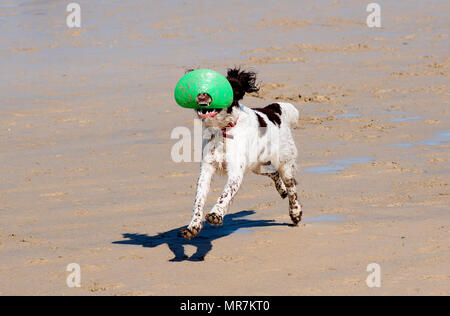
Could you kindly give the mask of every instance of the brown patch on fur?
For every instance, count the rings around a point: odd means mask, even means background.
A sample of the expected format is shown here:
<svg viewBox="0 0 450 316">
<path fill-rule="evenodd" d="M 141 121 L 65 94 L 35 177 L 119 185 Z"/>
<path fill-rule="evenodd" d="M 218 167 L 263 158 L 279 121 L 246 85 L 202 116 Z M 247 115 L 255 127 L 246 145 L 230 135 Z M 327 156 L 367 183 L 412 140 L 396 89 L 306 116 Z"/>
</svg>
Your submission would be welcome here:
<svg viewBox="0 0 450 316">
<path fill-rule="evenodd" d="M 262 108 L 253 108 L 253 110 L 260 112 L 266 115 L 269 120 L 274 124 L 278 126 L 280 126 L 281 122 L 281 116 L 282 112 L 281 107 L 278 103 L 274 103 Z"/>
<path fill-rule="evenodd" d="M 283 183 L 280 176 L 279 172 L 277 170 L 277 172 L 269 174 L 268 175 L 274 182 L 277 190 L 282 198 L 283 199 L 287 197 L 288 195 L 287 191 L 285 191 L 282 187 Z"/>
<path fill-rule="evenodd" d="M 290 209 L 294 209 L 296 205 L 295 205 L 297 201 L 298 204 L 298 198 L 297 193 L 295 193 L 291 196 L 289 196 L 289 203 Z"/>
<path fill-rule="evenodd" d="M 293 193 L 288 194 L 289 198 L 289 204 L 290 210 L 293 210 L 297 208 L 298 198 L 297 192 L 293 192 Z M 293 177 L 292 179 L 286 179 L 284 182 L 286 187 L 288 191 L 294 187 L 295 187 L 296 183 L 296 181 Z"/>
<path fill-rule="evenodd" d="M 259 124 L 259 135 L 260 137 L 266 134 L 267 128 L 267 124 L 263 117 L 261 116 L 257 113 L 255 113 L 257 117 Z"/>
<path fill-rule="evenodd" d="M 284 181 L 286 186 L 289 187 L 290 187 L 294 186 L 296 182 L 295 179 L 287 179 Z"/>
<path fill-rule="evenodd" d="M 272 110 L 279 115 L 283 114 L 282 113 L 281 107 L 280 104 L 276 103 L 273 103 L 269 105 L 264 108 Z"/>
<path fill-rule="evenodd" d="M 301 223 L 303 212 L 298 213 L 300 214 L 292 214 L 291 212 L 290 217 L 295 227 L 296 226 L 297 226 L 300 221 Z"/>
<path fill-rule="evenodd" d="M 194 228 L 185 228 L 181 229 L 181 233 L 182 237 L 188 240 L 189 240 L 195 237 L 200 233 L 200 229 L 196 228 L 192 227 Z"/>
<path fill-rule="evenodd" d="M 256 113 L 256 114 L 259 124 L 260 127 L 267 127 L 267 123 L 265 122 L 264 118 L 260 116 L 260 115 Z"/>
<path fill-rule="evenodd" d="M 213 213 L 210 213 L 206 215 L 205 220 L 211 224 L 217 226 L 219 226 L 223 224 L 223 217 Z"/>
</svg>

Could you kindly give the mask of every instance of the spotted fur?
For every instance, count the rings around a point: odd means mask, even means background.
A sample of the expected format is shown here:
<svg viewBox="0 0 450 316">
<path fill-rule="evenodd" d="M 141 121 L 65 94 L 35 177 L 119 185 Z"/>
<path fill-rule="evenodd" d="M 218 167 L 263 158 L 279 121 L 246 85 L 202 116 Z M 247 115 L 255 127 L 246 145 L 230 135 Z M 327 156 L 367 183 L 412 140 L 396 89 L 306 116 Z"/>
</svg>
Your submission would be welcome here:
<svg viewBox="0 0 450 316">
<path fill-rule="evenodd" d="M 298 197 L 294 175 L 297 156 L 297 149 L 290 130 L 298 121 L 298 111 L 291 103 L 274 103 L 264 108 L 252 109 L 246 107 L 239 102 L 246 93 L 257 91 L 256 76 L 253 72 L 247 72 L 237 68 L 228 70 L 228 79 L 232 85 L 235 98 L 233 105 L 225 111 L 221 110 L 215 116 L 202 119 L 205 132 L 210 136 L 204 136 L 203 156 L 192 218 L 189 226 L 182 231 L 182 235 L 189 240 L 199 234 L 205 220 L 214 225 L 221 225 L 230 205 L 241 186 L 244 175 L 247 171 L 268 176 L 272 179 L 278 192 L 282 198 L 288 197 L 289 203 L 289 213 L 293 223 L 298 224 L 301 219 L 302 212 Z M 213 175 L 217 172 L 227 174 L 228 179 L 223 191 L 213 208 L 205 216 L 203 210 Z M 222 137 L 222 132 L 214 133 L 214 129 L 221 131 L 226 128 L 226 134 L 233 137 Z M 211 138 L 211 134 L 217 135 Z"/>
<path fill-rule="evenodd" d="M 281 122 L 281 116 L 282 112 L 280 104 L 276 103 L 274 103 L 262 108 L 253 108 L 253 110 L 260 112 L 265 114 L 269 121 L 278 126 L 280 126 Z"/>
</svg>

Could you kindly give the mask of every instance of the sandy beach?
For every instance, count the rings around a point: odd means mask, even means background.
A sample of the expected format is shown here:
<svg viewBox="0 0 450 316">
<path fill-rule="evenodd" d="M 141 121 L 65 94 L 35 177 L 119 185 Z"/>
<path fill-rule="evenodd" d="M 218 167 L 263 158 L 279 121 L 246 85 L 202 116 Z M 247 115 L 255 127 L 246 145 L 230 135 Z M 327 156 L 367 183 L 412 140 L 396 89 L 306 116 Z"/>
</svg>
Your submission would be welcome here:
<svg viewBox="0 0 450 316">
<path fill-rule="evenodd" d="M 0 57 L 2 72 L 0 79 L 0 295 L 450 295 L 450 110 L 449 1 L 437 0 L 422 2 L 380 0 L 382 28 L 368 28 L 366 4 L 356 0 L 312 1 L 154 1 L 80 0 L 82 28 L 67 28 L 65 1 L 4 0 L 0 5 Z M 173 98 L 174 86 L 187 68 L 211 68 L 223 73 L 235 65 L 257 70 L 262 90 L 244 98 L 243 105 L 256 107 L 279 101 L 292 102 L 301 113 L 298 126 L 293 132 L 299 152 L 297 179 L 305 219 L 299 227 L 289 227 L 288 201 L 281 200 L 270 179 L 248 173 L 222 227 L 206 226 L 198 238 L 186 242 L 177 232 L 190 221 L 200 163 L 172 161 L 172 129 L 183 125 L 194 131 L 194 111 L 178 107 Z M 77 263 L 81 268 L 81 288 L 67 287 L 67 265 Z M 225 185 L 225 177 L 215 177 L 205 210 L 210 210 Z M 370 288 L 366 283 L 371 262 L 381 267 L 381 287 Z"/>
</svg>

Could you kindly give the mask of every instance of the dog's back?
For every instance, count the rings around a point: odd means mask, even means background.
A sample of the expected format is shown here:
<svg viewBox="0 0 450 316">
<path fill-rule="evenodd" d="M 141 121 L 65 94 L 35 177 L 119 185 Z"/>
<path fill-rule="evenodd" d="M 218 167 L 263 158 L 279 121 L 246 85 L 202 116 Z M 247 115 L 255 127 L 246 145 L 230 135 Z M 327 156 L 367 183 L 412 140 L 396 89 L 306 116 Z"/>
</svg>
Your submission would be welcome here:
<svg viewBox="0 0 450 316">
<path fill-rule="evenodd" d="M 299 118 L 299 112 L 295 106 L 290 103 L 278 103 L 280 106 L 282 110 L 282 120 L 283 120 L 287 123 L 288 123 L 290 128 L 294 128 L 297 127 L 298 122 Z"/>
</svg>

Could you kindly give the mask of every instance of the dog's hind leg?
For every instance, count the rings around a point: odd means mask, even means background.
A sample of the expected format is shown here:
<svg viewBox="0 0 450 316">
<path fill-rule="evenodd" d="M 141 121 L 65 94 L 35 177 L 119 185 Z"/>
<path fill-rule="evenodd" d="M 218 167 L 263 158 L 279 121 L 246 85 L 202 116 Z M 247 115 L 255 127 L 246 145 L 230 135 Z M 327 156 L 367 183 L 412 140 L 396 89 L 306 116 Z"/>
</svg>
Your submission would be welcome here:
<svg viewBox="0 0 450 316">
<path fill-rule="evenodd" d="M 276 172 L 267 174 L 274 182 L 276 188 L 278 192 L 283 199 L 287 197 L 288 195 L 285 184 L 284 184 L 278 171 Z"/>
<path fill-rule="evenodd" d="M 208 163 L 202 163 L 200 175 L 198 180 L 196 197 L 194 205 L 192 218 L 190 223 L 188 227 L 181 230 L 182 235 L 185 239 L 189 239 L 193 238 L 199 234 L 203 226 L 203 211 L 204 205 L 206 201 L 210 186 L 212 177 L 215 172 L 214 166 Z"/>
<path fill-rule="evenodd" d="M 294 163 L 290 163 L 280 166 L 280 174 L 283 181 L 286 187 L 288 197 L 289 201 L 289 214 L 294 225 L 296 225 L 301 221 L 302 217 L 302 211 L 300 203 L 298 202 L 298 198 L 296 185 L 297 183 L 294 177 Z"/>
<path fill-rule="evenodd" d="M 253 172 L 260 175 L 264 175 L 267 176 L 272 179 L 275 185 L 275 187 L 278 192 L 283 199 L 287 197 L 287 193 L 286 188 L 280 176 L 280 174 L 274 166 L 269 162 L 264 164 L 263 164 L 255 169 Z"/>
</svg>

